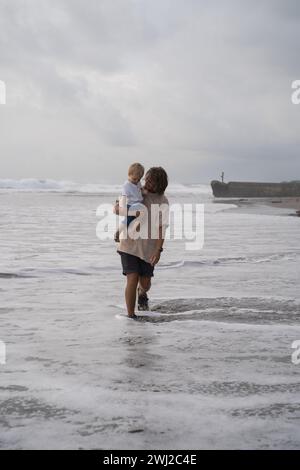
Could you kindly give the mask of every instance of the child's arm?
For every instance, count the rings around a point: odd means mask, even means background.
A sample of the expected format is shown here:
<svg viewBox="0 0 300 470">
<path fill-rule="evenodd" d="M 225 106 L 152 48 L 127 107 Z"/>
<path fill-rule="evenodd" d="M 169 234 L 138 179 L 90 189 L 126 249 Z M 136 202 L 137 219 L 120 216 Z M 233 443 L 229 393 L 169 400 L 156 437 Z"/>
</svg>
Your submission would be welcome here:
<svg viewBox="0 0 300 470">
<path fill-rule="evenodd" d="M 128 185 L 125 183 L 122 187 L 122 194 L 120 198 L 116 201 L 113 212 L 118 215 L 128 216 L 127 215 L 127 199 L 129 195 L 128 189 Z"/>
</svg>

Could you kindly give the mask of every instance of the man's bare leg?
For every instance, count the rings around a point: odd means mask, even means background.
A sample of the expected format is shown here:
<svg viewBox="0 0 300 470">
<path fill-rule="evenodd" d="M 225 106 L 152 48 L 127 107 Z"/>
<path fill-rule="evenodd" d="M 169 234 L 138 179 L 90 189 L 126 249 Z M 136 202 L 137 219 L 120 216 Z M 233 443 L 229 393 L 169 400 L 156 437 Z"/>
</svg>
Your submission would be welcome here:
<svg viewBox="0 0 300 470">
<path fill-rule="evenodd" d="M 141 293 L 145 293 L 149 291 L 151 287 L 151 277 L 141 276 L 139 278 L 139 290 Z"/>
<path fill-rule="evenodd" d="M 141 310 L 147 310 L 149 309 L 147 292 L 148 292 L 151 286 L 151 277 L 141 276 L 139 277 L 138 296 L 138 309 Z"/>
<path fill-rule="evenodd" d="M 129 273 L 131 274 L 127 274 L 127 282 L 125 292 L 125 297 L 128 315 L 133 317 L 135 314 L 136 292 L 139 279 L 139 277 L 138 273 Z"/>
</svg>

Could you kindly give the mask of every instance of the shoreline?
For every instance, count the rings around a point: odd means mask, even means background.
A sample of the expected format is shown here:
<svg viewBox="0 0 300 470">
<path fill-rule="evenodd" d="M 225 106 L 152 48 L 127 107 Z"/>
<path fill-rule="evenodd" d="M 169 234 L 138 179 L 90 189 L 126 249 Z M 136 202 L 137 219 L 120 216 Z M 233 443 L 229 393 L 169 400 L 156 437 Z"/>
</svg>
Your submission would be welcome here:
<svg viewBox="0 0 300 470">
<path fill-rule="evenodd" d="M 226 198 L 214 199 L 214 203 L 229 204 L 227 203 L 235 204 L 239 207 L 245 206 L 256 205 L 262 206 L 273 207 L 283 209 L 290 209 L 295 211 L 295 213 L 290 215 L 295 215 L 300 217 L 300 197 L 285 197 L 281 198 Z"/>
</svg>

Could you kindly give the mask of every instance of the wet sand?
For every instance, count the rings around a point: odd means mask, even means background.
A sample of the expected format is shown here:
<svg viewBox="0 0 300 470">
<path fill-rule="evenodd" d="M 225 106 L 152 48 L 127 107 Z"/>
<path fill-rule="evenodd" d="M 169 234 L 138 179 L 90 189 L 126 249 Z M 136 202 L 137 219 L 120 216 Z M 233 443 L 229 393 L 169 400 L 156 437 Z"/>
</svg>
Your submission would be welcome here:
<svg viewBox="0 0 300 470">
<path fill-rule="evenodd" d="M 298 198 L 282 198 L 272 199 L 272 201 L 268 203 L 274 207 L 284 208 L 291 209 L 295 209 L 296 212 L 300 212 L 300 197 Z"/>
<path fill-rule="evenodd" d="M 257 212 L 259 213 L 259 207 L 271 207 L 279 209 L 290 209 L 293 215 L 300 215 L 300 197 L 294 198 L 288 197 L 283 198 L 243 198 L 237 199 L 233 198 L 219 199 L 214 199 L 214 203 L 226 204 L 230 203 L 239 206 L 237 207 L 249 206 L 256 207 L 258 210 Z"/>
</svg>

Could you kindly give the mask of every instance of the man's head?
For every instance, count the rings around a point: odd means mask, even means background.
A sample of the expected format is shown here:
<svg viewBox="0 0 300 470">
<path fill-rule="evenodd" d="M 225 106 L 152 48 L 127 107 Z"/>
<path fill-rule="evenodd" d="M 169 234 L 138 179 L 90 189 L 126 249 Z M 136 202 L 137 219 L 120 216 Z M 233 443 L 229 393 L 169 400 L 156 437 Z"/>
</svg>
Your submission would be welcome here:
<svg viewBox="0 0 300 470">
<path fill-rule="evenodd" d="M 144 166 L 139 163 L 135 163 L 131 164 L 128 170 L 128 178 L 131 183 L 136 184 L 140 181 L 144 174 Z"/>
<path fill-rule="evenodd" d="M 164 194 L 165 191 L 168 185 L 168 176 L 165 170 L 161 167 L 151 167 L 147 172 L 145 176 L 145 187 L 148 191 L 153 193 Z"/>
</svg>

